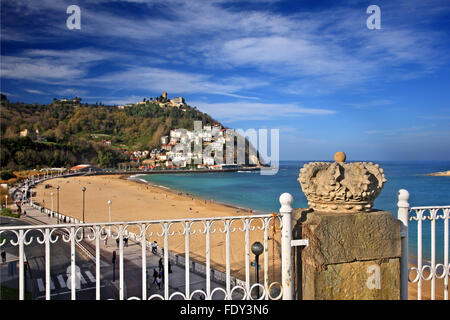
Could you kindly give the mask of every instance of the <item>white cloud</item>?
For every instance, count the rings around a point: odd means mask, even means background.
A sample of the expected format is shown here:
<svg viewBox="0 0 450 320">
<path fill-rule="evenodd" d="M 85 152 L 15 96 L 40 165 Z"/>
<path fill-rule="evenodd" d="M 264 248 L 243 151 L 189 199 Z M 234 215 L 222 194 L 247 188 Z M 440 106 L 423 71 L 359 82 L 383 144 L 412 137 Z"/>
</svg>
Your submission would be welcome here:
<svg viewBox="0 0 450 320">
<path fill-rule="evenodd" d="M 1 72 L 4 77 L 42 81 L 66 79 L 71 86 L 71 80 L 81 78 L 85 81 L 89 65 L 100 61 L 126 63 L 126 70 L 112 74 L 90 77 L 88 81 L 110 88 L 119 84 L 129 88 L 164 90 L 182 93 L 201 93 L 207 91 L 239 98 L 258 99 L 259 97 L 246 93 L 246 89 L 267 86 L 273 91 L 299 95 L 326 94 L 339 90 L 359 88 L 371 81 L 386 81 L 390 79 L 409 79 L 434 70 L 446 60 L 446 53 L 438 44 L 443 35 L 423 27 L 415 27 L 404 8 L 417 6 L 422 9 L 413 10 L 414 16 L 418 16 L 424 21 L 440 14 L 435 10 L 423 10 L 437 3 L 446 10 L 439 1 L 428 5 L 417 2 L 404 2 L 382 6 L 390 15 L 383 15 L 381 32 L 368 31 L 365 25 L 366 14 L 363 5 L 357 9 L 353 3 L 330 7 L 320 11 L 301 12 L 293 14 L 273 13 L 269 4 L 266 10 L 233 10 L 226 6 L 230 1 L 184 1 L 180 0 L 148 1 L 139 0 L 121 1 L 147 4 L 149 16 L 136 19 L 128 15 L 115 14 L 96 5 L 100 2 L 106 4 L 112 1 L 80 1 L 82 12 L 82 26 L 79 33 L 68 32 L 61 20 L 65 21 L 66 15 L 64 9 L 71 1 L 60 1 L 56 6 L 53 0 L 38 1 L 17 1 L 17 16 L 25 15 L 27 19 L 52 15 L 42 28 L 53 41 L 64 40 L 71 36 L 98 42 L 99 46 L 106 46 L 109 50 L 29 50 L 6 61 L 9 65 Z M 220 79 L 223 71 L 245 74 L 241 81 L 230 76 Z M 153 15 L 153 10 L 157 5 L 164 6 L 164 15 Z M 9 30 L 13 38 L 20 39 L 20 30 Z M 170 72 L 168 64 L 180 66 L 180 70 Z M 61 11 L 61 17 L 56 18 L 52 14 Z M 43 36 L 41 32 L 35 41 L 40 41 Z M 34 42 L 22 32 L 27 41 Z M 133 80 L 137 73 L 142 78 Z"/>
<path fill-rule="evenodd" d="M 89 48 L 71 50 L 40 50 L 36 49 L 24 51 L 20 56 L 2 56 L 1 71 L 2 77 L 12 79 L 20 79 L 30 81 L 44 82 L 56 84 L 73 84 L 83 79 L 87 74 L 89 67 L 93 64 L 108 59 L 119 56 L 112 52 Z M 122 55 L 121 58 L 126 58 L 126 55 Z"/>
<path fill-rule="evenodd" d="M 55 64 L 55 62 L 48 58 L 36 59 L 28 57 L 19 57 L 4 56 L 2 57 L 1 72 L 2 78 L 30 80 L 33 81 L 49 81 L 69 79 L 79 78 L 83 75 L 83 71 L 75 68 L 73 64 Z"/>
<path fill-rule="evenodd" d="M 200 111 L 205 112 L 214 117 L 223 121 L 229 122 L 247 120 L 269 120 L 311 115 L 327 115 L 334 114 L 335 110 L 325 109 L 306 108 L 295 104 L 278 104 L 238 101 L 230 103 L 207 103 L 199 101 L 195 101 L 191 103 L 193 106 L 197 106 Z"/>
<path fill-rule="evenodd" d="M 233 96 L 237 96 L 233 93 L 245 89 L 250 89 L 268 84 L 263 81 L 255 81 L 242 77 L 237 77 L 225 78 L 218 80 L 207 74 L 193 73 L 158 68 L 146 67 L 141 67 L 135 67 L 119 72 L 115 72 L 102 76 L 86 79 L 86 82 L 106 87 L 115 87 L 120 86 L 120 89 L 138 89 L 152 91 L 167 91 L 175 94 L 196 93 L 202 93 Z M 248 97 L 253 99 L 256 97 Z"/>
<path fill-rule="evenodd" d="M 47 93 L 40 90 L 32 89 L 25 89 L 26 92 L 33 94 L 43 95 L 47 94 Z"/>
</svg>

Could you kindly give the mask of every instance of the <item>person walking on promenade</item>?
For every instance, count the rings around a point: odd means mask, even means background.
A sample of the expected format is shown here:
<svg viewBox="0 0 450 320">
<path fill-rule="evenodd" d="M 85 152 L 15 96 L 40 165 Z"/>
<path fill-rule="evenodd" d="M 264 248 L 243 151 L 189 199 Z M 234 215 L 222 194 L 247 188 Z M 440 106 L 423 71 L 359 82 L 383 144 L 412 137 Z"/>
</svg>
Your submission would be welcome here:
<svg viewBox="0 0 450 320">
<path fill-rule="evenodd" d="M 161 278 L 163 282 L 164 280 L 164 269 L 161 269 L 160 273 L 159 271 L 159 275 Z"/>
<path fill-rule="evenodd" d="M 1 253 L 2 263 L 5 263 L 6 261 L 6 252 L 4 249 Z"/>
<path fill-rule="evenodd" d="M 159 289 L 161 289 L 161 286 L 162 278 L 160 274 L 157 279 L 157 284 Z"/>
<path fill-rule="evenodd" d="M 119 248 L 119 238 L 116 239 L 117 248 Z"/>
<path fill-rule="evenodd" d="M 153 282 L 151 283 L 156 284 L 157 284 L 157 279 L 159 275 L 157 270 L 155 268 L 153 271 Z"/>
<path fill-rule="evenodd" d="M 154 241 L 151 246 L 152 246 L 152 252 L 153 254 L 157 254 L 157 241 Z"/>
<path fill-rule="evenodd" d="M 163 265 L 163 260 L 161 257 L 159 260 L 159 272 L 161 272 L 161 270 L 162 270 L 164 266 Z"/>
<path fill-rule="evenodd" d="M 124 239 L 124 243 L 127 248 L 128 246 L 128 237 L 125 237 Z"/>
<path fill-rule="evenodd" d="M 168 263 L 168 272 L 171 273 L 172 273 L 171 264 L 170 260 Z"/>
</svg>

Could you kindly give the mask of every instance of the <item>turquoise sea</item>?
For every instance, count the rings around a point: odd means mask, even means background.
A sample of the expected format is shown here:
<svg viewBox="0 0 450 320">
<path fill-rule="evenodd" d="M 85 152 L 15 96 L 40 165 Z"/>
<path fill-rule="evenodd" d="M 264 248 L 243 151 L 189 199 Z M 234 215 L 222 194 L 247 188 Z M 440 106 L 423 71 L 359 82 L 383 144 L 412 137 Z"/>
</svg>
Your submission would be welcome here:
<svg viewBox="0 0 450 320">
<path fill-rule="evenodd" d="M 150 183 L 193 194 L 200 197 L 237 206 L 253 209 L 254 212 L 278 212 L 280 205 L 278 199 L 283 192 L 290 192 L 294 198 L 293 208 L 307 208 L 307 201 L 297 180 L 300 169 L 306 161 L 285 161 L 280 163 L 280 168 L 277 174 L 272 176 L 264 176 L 257 172 L 170 174 L 147 175 L 138 177 Z M 437 206 L 450 205 L 450 177 L 437 177 L 423 175 L 427 173 L 450 170 L 450 161 L 406 161 L 402 162 L 390 161 L 373 161 L 379 164 L 384 170 L 387 181 L 380 195 L 375 201 L 375 208 L 392 212 L 397 218 L 397 191 L 403 188 L 410 192 L 410 206 Z M 444 227 L 442 219 L 436 221 L 436 255 L 438 263 L 443 261 L 443 247 Z M 430 259 L 430 233 L 429 222 L 427 219 L 423 225 L 423 251 L 425 259 Z M 416 221 L 410 221 L 409 238 L 410 254 L 415 255 L 417 246 Z"/>
</svg>

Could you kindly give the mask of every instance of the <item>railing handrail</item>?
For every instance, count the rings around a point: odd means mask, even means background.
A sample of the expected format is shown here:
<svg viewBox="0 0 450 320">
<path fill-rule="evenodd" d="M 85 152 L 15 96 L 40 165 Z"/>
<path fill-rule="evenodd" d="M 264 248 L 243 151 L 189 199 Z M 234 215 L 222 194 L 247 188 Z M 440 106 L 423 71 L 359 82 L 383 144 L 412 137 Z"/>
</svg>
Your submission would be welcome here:
<svg viewBox="0 0 450 320">
<path fill-rule="evenodd" d="M 415 210 L 421 210 L 438 209 L 450 209 L 450 205 L 445 205 L 447 206 L 418 206 L 412 207 L 411 206 L 410 211 Z"/>
<path fill-rule="evenodd" d="M 249 219 L 260 218 L 273 217 L 275 214 L 270 213 L 266 214 L 251 215 L 235 216 L 211 217 L 194 218 L 182 219 L 184 218 L 174 219 L 152 220 L 121 221 L 109 222 L 94 222 L 76 223 L 54 224 L 30 225 L 16 226 L 0 227 L 0 230 L 13 230 L 30 229 L 53 228 L 60 228 L 78 226 L 83 227 L 96 226 L 100 225 L 105 226 L 109 226 L 125 224 L 137 224 L 148 223 L 152 224 L 184 222 L 194 222 L 211 221 L 232 220 Z M 277 217 L 280 214 L 276 214 Z"/>
</svg>

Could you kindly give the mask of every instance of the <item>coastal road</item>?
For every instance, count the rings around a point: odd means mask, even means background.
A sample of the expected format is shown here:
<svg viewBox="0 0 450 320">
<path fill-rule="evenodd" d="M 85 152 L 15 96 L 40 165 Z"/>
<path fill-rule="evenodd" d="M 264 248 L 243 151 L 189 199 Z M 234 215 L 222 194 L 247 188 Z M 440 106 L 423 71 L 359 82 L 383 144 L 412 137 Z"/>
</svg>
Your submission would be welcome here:
<svg viewBox="0 0 450 320">
<path fill-rule="evenodd" d="M 70 245 L 62 241 L 60 236 L 58 241 L 51 245 L 50 256 L 51 300 L 67 300 L 71 298 L 71 292 L 68 286 L 68 280 L 70 273 Z M 45 248 L 43 244 L 39 244 L 36 240 L 37 236 L 42 238 L 42 233 L 38 231 L 30 231 L 27 235 L 27 241 L 33 236 L 33 241 L 28 245 L 24 246 L 25 255 L 28 262 L 28 272 L 26 272 L 26 285 L 27 291 L 31 292 L 33 299 L 45 299 Z M 75 261 L 80 273 L 80 286 L 77 290 L 77 299 L 82 300 L 95 300 L 95 264 L 83 255 L 76 251 Z M 17 288 L 18 284 L 18 246 L 12 246 L 9 242 L 0 249 L 6 251 L 7 261 L 17 265 L 16 269 L 12 273 L 7 264 L 2 264 L 0 276 L 0 282 L 6 286 Z M 101 286 L 101 295 L 103 299 L 116 299 L 115 291 L 106 281 L 102 281 Z M 1 217 L 0 226 L 30 225 L 30 223 L 22 220 L 6 217 Z M 16 236 L 11 232 L 1 234 L 8 239 L 16 239 Z"/>
</svg>

